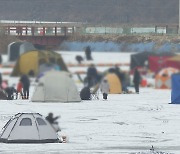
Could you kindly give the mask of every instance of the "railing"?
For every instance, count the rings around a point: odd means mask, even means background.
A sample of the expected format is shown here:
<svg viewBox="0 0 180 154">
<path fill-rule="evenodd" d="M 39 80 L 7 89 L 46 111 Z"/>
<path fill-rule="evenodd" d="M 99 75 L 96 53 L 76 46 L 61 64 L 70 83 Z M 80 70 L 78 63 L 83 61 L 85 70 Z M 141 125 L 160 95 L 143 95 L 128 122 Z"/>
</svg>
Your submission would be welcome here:
<svg viewBox="0 0 180 154">
<path fill-rule="evenodd" d="M 179 26 L 177 25 L 153 25 L 155 26 L 150 25 L 150 26 L 146 25 L 143 27 L 142 25 L 138 26 L 134 26 L 128 25 L 129 26 L 122 25 L 110 26 L 106 26 L 88 25 L 87 23 L 75 22 L 59 22 L 39 21 L 22 21 L 0 20 L 0 31 L 3 32 L 8 35 L 23 36 L 52 36 L 71 35 L 76 33 L 81 34 L 89 34 L 100 34 L 102 35 L 107 34 L 128 35 L 149 34 L 153 34 L 162 35 L 160 34 L 167 35 L 174 35 L 178 34 L 179 30 Z"/>
<path fill-rule="evenodd" d="M 119 34 L 126 35 L 133 34 L 131 35 L 142 34 L 169 34 L 169 35 L 173 34 L 178 34 L 179 28 L 178 26 L 159 26 L 143 27 L 124 27 L 111 27 L 95 26 L 86 26 L 85 28 L 84 26 L 83 33 L 86 34 Z"/>
<path fill-rule="evenodd" d="M 61 25 L 68 26 L 66 25 L 71 26 L 80 26 L 85 24 L 87 23 L 79 22 L 63 22 L 55 21 L 57 22 L 51 21 L 34 21 L 36 20 L 32 21 L 25 21 L 9 20 L 0 20 L 0 25 L 5 26 L 13 25 L 16 26 L 18 25 L 21 26 L 27 25 L 25 26 L 40 25 L 44 25 L 48 26 L 46 25 L 56 26 L 60 25 L 63 26 Z"/>
<path fill-rule="evenodd" d="M 0 31 L 6 34 L 6 35 L 23 36 L 63 36 L 70 35 L 74 34 L 75 30 L 75 28 L 73 27 L 36 27 L 20 26 L 2 26 L 1 28 L 0 26 Z"/>
</svg>

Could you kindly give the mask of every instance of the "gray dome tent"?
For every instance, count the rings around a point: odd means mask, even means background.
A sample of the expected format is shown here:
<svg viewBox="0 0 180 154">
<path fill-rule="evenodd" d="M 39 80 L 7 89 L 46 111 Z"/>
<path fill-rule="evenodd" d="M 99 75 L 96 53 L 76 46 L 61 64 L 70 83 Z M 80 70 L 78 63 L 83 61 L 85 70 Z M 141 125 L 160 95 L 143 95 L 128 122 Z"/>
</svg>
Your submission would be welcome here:
<svg viewBox="0 0 180 154">
<path fill-rule="evenodd" d="M 20 54 L 19 50 L 22 43 L 23 42 L 13 42 L 9 44 L 8 47 L 8 59 L 10 62 L 14 62 L 19 58 Z"/>
<path fill-rule="evenodd" d="M 45 73 L 43 77 L 40 78 L 39 83 L 36 88 L 34 93 L 32 97 L 32 101 L 35 102 L 80 102 L 81 100 L 80 95 L 76 86 L 73 80 L 70 78 L 69 73 L 65 72 L 54 71 L 50 71 L 46 73 Z"/>
<path fill-rule="evenodd" d="M 59 142 L 58 136 L 56 133 L 56 132 L 49 122 L 38 113 L 19 113 L 17 114 L 7 122 L 7 124 L 3 127 L 2 134 L 0 134 L 0 142 L 7 143 L 55 143 Z"/>
<path fill-rule="evenodd" d="M 20 56 L 22 54 L 29 51 L 36 50 L 33 44 L 29 42 L 13 42 L 9 44 L 8 47 L 8 61 L 13 62 L 15 62 Z"/>
<path fill-rule="evenodd" d="M 24 53 L 29 51 L 36 50 L 36 49 L 32 43 L 28 42 L 22 42 L 22 44 L 20 46 L 19 51 L 20 55 Z"/>
</svg>

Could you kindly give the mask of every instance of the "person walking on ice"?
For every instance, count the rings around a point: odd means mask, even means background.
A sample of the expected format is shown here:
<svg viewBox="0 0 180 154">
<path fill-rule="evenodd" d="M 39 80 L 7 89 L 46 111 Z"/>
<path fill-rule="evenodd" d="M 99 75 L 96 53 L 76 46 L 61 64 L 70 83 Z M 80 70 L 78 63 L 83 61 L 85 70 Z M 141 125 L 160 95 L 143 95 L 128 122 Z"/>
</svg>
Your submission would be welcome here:
<svg viewBox="0 0 180 154">
<path fill-rule="evenodd" d="M 103 95 L 103 100 L 107 100 L 107 97 L 110 90 L 110 87 L 108 82 L 107 79 L 104 79 L 101 84 L 100 87 L 100 89 Z"/>
<path fill-rule="evenodd" d="M 139 94 L 139 87 L 141 80 L 141 76 L 137 68 L 136 67 L 134 74 L 133 82 L 134 84 L 136 93 Z"/>
</svg>

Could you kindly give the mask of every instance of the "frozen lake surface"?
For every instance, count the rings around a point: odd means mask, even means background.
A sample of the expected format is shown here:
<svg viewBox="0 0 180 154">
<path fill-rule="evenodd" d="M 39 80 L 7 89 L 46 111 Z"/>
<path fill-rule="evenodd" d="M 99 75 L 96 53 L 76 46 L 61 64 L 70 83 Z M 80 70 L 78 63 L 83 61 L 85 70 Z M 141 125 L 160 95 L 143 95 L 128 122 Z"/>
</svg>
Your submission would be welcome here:
<svg viewBox="0 0 180 154">
<path fill-rule="evenodd" d="M 11 116 L 19 112 L 38 112 L 46 116 L 49 112 L 53 112 L 56 115 L 61 115 L 61 119 L 59 120 L 62 130 L 61 135 L 68 135 L 69 142 L 65 144 L 27 144 L 23 145 L 19 144 L 0 144 L 0 153 L 24 153 L 26 150 L 26 153 L 82 153 L 130 153 L 148 151 L 151 147 L 152 144 L 156 150 L 167 152 L 176 153 L 180 150 L 179 144 L 180 142 L 180 106 L 167 104 L 170 102 L 170 90 L 141 89 L 141 94 L 131 94 L 109 95 L 108 101 L 98 100 L 88 101 L 84 101 L 80 103 L 33 103 L 25 100 L 5 101 L 1 101 L 0 106 L 0 127 L 2 128 L 10 116 Z"/>
<path fill-rule="evenodd" d="M 45 154 L 43 153 L 52 154 L 72 154 L 77 153 L 81 154 L 86 153 L 94 153 L 141 154 L 154 154 L 149 152 L 152 145 L 154 146 L 155 150 L 168 153 L 179 154 L 180 152 L 180 105 L 170 105 L 170 98 L 171 90 L 156 90 L 152 88 L 142 88 L 140 94 L 132 94 L 110 95 L 109 94 L 108 101 L 103 101 L 100 93 L 100 100 L 87 101 L 83 101 L 80 103 L 34 103 L 24 100 L 4 101 L 0 101 L 0 130 L 10 118 L 10 117 L 19 112 L 37 112 L 45 116 L 50 112 L 52 112 L 56 115 L 61 115 L 59 123 L 62 130 L 60 135 L 66 135 L 68 138 L 68 143 L 64 144 L 0 144 L 0 154 L 33 154 Z M 130 59 L 130 53 L 93 53 L 94 61 L 84 63 L 99 63 L 103 62 L 108 63 L 129 63 Z M 75 57 L 78 54 L 83 56 L 84 52 L 61 52 L 62 55 L 66 63 L 71 63 L 76 64 Z M 18 81 L 18 78 L 11 78 L 3 76 L 9 80 L 10 85 Z M 87 71 L 86 67 L 69 68 L 71 72 L 83 69 Z M 11 69 L 1 69 L 0 71 L 11 71 Z M 101 68 L 97 69 L 103 72 L 106 68 Z M 121 69 L 128 70 L 128 66 Z M 33 92 L 33 86 L 31 89 L 31 96 Z M 79 88 L 82 86 L 76 82 Z"/>
</svg>

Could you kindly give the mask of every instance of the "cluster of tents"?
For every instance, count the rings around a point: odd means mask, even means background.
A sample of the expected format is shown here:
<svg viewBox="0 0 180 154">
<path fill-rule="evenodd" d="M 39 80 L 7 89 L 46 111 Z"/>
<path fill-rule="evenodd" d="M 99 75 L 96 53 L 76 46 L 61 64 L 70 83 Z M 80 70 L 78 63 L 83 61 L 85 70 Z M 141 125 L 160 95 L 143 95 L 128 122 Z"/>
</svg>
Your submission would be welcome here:
<svg viewBox="0 0 180 154">
<path fill-rule="evenodd" d="M 133 70 L 138 67 L 139 68 L 144 68 L 144 67 L 151 71 L 156 73 L 160 71 L 160 70 L 164 68 L 171 67 L 178 69 L 180 68 L 180 56 L 176 55 L 175 53 L 169 52 L 163 52 L 159 53 L 155 52 L 142 52 L 140 53 L 139 53 L 131 55 L 131 62 L 130 69 Z"/>
<path fill-rule="evenodd" d="M 23 74 L 36 76 L 46 71 L 53 69 L 60 71 L 68 71 L 67 67 L 62 58 L 61 55 L 55 52 L 50 51 L 46 51 L 32 50 L 33 51 L 29 51 L 21 55 L 18 59 L 11 75 L 14 76 L 19 76 L 23 75 Z"/>
<path fill-rule="evenodd" d="M 41 103 L 50 102 L 62 102 L 66 103 L 73 102 L 81 102 L 79 91 L 70 74 L 67 67 L 62 58 L 61 55 L 54 52 L 46 51 L 40 51 L 35 49 L 29 44 L 17 43 L 13 43 L 9 45 L 9 52 L 10 61 L 14 61 L 17 60 L 15 66 L 11 75 L 13 76 L 30 75 L 38 78 L 38 83 L 33 94 L 31 98 L 32 102 L 43 102 Z M 61 142 L 56 132 L 51 125 L 43 116 L 38 113 L 17 113 L 14 117 L 10 119 L 4 127 L 2 132 L 0 135 L 0 142 L 9 143 L 56 143 Z M 131 56 L 131 70 L 132 70 L 138 67 L 146 67 L 152 71 L 157 73 L 155 78 L 156 84 L 156 88 L 161 89 L 167 89 L 172 87 L 172 93 L 171 104 L 180 104 L 180 74 L 176 74 L 180 71 L 177 69 L 180 65 L 180 57 L 172 53 L 163 53 L 158 54 L 154 53 L 145 52 L 143 53 L 139 53 Z M 123 84 L 117 73 L 113 72 L 105 72 L 102 78 L 107 79 L 110 87 L 110 94 L 122 94 Z M 99 87 L 99 82 L 92 93 L 96 93 Z M 17 49 L 18 52 L 13 52 L 11 51 Z"/>
<path fill-rule="evenodd" d="M 132 71 L 136 68 L 142 68 L 147 72 L 153 72 L 155 75 L 155 88 L 158 89 L 171 89 L 171 78 L 172 74 L 177 73 L 179 72 L 180 64 L 180 56 L 172 52 L 159 52 L 161 53 L 153 52 L 141 52 L 143 53 L 139 53 L 131 55 L 131 64 L 130 66 Z"/>
<path fill-rule="evenodd" d="M 32 97 L 32 101 L 35 102 L 79 102 L 81 101 L 80 94 L 76 86 L 76 85 L 68 72 L 60 71 L 62 72 L 54 71 L 53 70 L 51 71 L 45 72 L 40 78 L 37 86 Z M 109 84 L 110 88 L 110 94 L 121 94 L 122 92 L 122 86 L 121 81 L 118 76 L 114 73 L 108 73 L 103 77 L 106 78 Z M 91 93 L 95 93 L 98 91 L 99 87 L 99 82 L 94 88 L 93 92 Z"/>
<path fill-rule="evenodd" d="M 42 50 L 38 50 L 32 43 L 28 42 L 13 42 L 8 45 L 8 61 L 16 64 L 11 75 L 14 76 L 20 76 L 25 74 L 28 75 L 37 76 L 43 72 L 48 71 L 52 69 L 54 69 L 58 71 L 68 71 L 68 69 L 61 56 L 61 55 L 55 52 L 51 51 Z"/>
<path fill-rule="evenodd" d="M 176 55 L 175 53 L 169 52 L 158 53 L 152 52 L 141 52 L 143 53 L 139 53 L 131 55 L 131 70 L 132 70 L 138 67 L 139 68 L 146 68 L 152 72 L 156 73 L 155 78 L 155 88 L 158 89 L 172 89 L 171 98 L 171 103 L 174 104 L 180 104 L 180 75 L 179 71 L 180 67 L 180 55 Z"/>
<path fill-rule="evenodd" d="M 14 76 L 20 76 L 25 74 L 27 75 L 31 75 L 38 78 L 38 83 L 33 94 L 32 98 L 32 102 L 79 102 L 81 101 L 78 90 L 73 80 L 68 72 L 68 69 L 61 56 L 55 52 L 38 50 L 34 49 L 26 52 L 19 52 L 22 47 L 22 43 L 13 43 L 9 45 L 9 52 L 11 60 L 9 61 L 17 61 L 11 75 Z M 59 137 L 56 131 L 52 126 L 43 116 L 38 113 L 18 113 L 7 122 L 2 131 L 0 135 L 0 142 L 7 143 L 58 143 L 63 141 Z M 12 55 L 10 50 L 17 48 L 17 54 Z M 0 97 L 5 99 L 6 95 L 1 90 Z"/>
<path fill-rule="evenodd" d="M 32 101 L 35 102 L 80 102 L 81 100 L 76 86 L 74 82 L 71 78 L 68 72 L 68 69 L 60 54 L 52 51 L 36 50 L 32 44 L 27 42 L 12 42 L 8 47 L 9 61 L 16 61 L 15 66 L 10 76 L 20 76 L 25 74 L 31 76 L 38 78 L 39 82 L 32 97 Z M 122 84 L 120 78 L 114 73 L 107 73 L 104 77 L 108 80 L 110 87 L 110 94 L 118 94 L 122 93 Z M 95 92 L 99 89 L 97 88 Z"/>
</svg>

